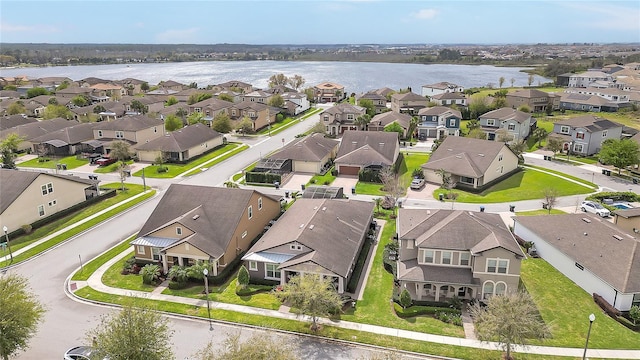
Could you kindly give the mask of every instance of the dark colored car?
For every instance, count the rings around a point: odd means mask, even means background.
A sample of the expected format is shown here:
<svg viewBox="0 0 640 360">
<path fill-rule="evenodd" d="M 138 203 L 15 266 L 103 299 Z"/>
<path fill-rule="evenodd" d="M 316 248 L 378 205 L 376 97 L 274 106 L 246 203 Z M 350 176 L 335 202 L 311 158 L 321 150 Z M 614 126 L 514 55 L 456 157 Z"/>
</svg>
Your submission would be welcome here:
<svg viewBox="0 0 640 360">
<path fill-rule="evenodd" d="M 106 166 L 112 164 L 116 162 L 116 159 L 108 158 L 100 158 L 95 161 L 95 163 L 99 166 Z"/>
</svg>

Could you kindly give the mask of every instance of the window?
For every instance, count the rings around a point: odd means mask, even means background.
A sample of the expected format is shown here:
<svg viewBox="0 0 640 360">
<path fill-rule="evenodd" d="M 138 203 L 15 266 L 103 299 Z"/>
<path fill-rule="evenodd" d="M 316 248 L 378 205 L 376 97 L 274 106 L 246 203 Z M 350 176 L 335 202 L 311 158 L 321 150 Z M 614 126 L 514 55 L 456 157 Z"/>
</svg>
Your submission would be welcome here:
<svg viewBox="0 0 640 360">
<path fill-rule="evenodd" d="M 459 179 L 460 182 L 470 184 L 474 184 L 474 179 L 470 177 L 461 176 Z"/>
<path fill-rule="evenodd" d="M 263 199 L 261 197 L 259 198 L 258 199 L 258 209 L 261 210 L 262 208 L 263 203 Z"/>
<path fill-rule="evenodd" d="M 137 248 L 137 253 L 140 254 L 144 255 L 145 253 L 145 247 L 141 245 L 138 245 Z"/>
<path fill-rule="evenodd" d="M 39 205 L 38 208 L 38 212 L 40 217 L 44 216 L 45 214 L 45 210 L 44 205 Z"/>
<path fill-rule="evenodd" d="M 257 263 L 256 261 L 249 261 L 249 270 L 252 271 L 256 271 L 258 270 Z"/>
<path fill-rule="evenodd" d="M 584 137 L 584 132 L 577 132 L 576 134 L 576 138 L 579 139 L 584 139 L 585 135 Z"/>
<path fill-rule="evenodd" d="M 560 128 L 560 132 L 564 134 L 568 134 L 570 131 L 570 127 L 568 126 L 561 126 Z"/>
<path fill-rule="evenodd" d="M 158 261 L 160 261 L 160 249 L 155 247 L 152 247 L 152 254 L 153 260 Z"/>
<path fill-rule="evenodd" d="M 498 161 L 502 161 L 503 159 L 503 154 L 499 154 Z"/>
<path fill-rule="evenodd" d="M 455 127 L 456 125 L 456 119 L 450 119 L 449 122 L 449 127 Z"/>
<path fill-rule="evenodd" d="M 489 281 L 487 281 L 483 286 L 483 293 L 482 298 L 485 299 L 485 300 L 490 298 L 494 293 L 494 286 L 493 282 Z"/>
<path fill-rule="evenodd" d="M 243 238 L 243 239 L 247 236 L 248 232 L 246 230 L 242 233 L 241 238 Z"/>
<path fill-rule="evenodd" d="M 253 206 L 249 206 L 248 209 L 248 219 L 252 219 L 253 214 L 252 207 Z"/>
<path fill-rule="evenodd" d="M 509 260 L 493 259 L 488 259 L 487 262 L 487 272 L 492 273 L 496 273 L 505 274 L 507 273 L 508 265 Z"/>
<path fill-rule="evenodd" d="M 354 120 L 354 115 L 352 114 L 347 114 L 347 120 Z"/>
<path fill-rule="evenodd" d="M 123 139 L 124 137 L 124 132 L 122 131 L 115 131 L 115 137 L 118 139 Z"/>
<path fill-rule="evenodd" d="M 195 108 L 194 107 L 194 111 L 198 113 L 199 113 L 203 110 L 199 107 Z"/>
<path fill-rule="evenodd" d="M 409 249 L 413 249 L 414 241 L 413 239 L 404 240 L 406 241 L 406 248 Z"/>
<path fill-rule="evenodd" d="M 489 259 L 488 261 L 487 259 L 487 272 L 494 273 L 496 272 L 496 268 L 497 260 L 493 259 Z"/>
<path fill-rule="evenodd" d="M 452 254 L 452 252 L 448 251 L 443 251 L 442 254 L 441 259 L 441 263 L 444 264 L 451 264 Z"/>
<path fill-rule="evenodd" d="M 183 231 L 182 233 L 182 228 L 180 227 L 176 227 L 176 234 L 178 235 L 182 235 Z"/>
<path fill-rule="evenodd" d="M 608 132 L 607 130 L 603 130 L 602 133 L 602 137 L 607 137 Z"/>
<path fill-rule="evenodd" d="M 55 200 L 53 200 L 48 203 L 48 207 L 49 205 L 50 207 L 55 205 L 57 204 L 57 200 L 53 199 Z"/>
<path fill-rule="evenodd" d="M 460 253 L 460 265 L 463 266 L 469 266 L 470 264 L 470 254 L 465 252 L 464 253 Z"/>
<path fill-rule="evenodd" d="M 279 280 L 281 276 L 281 272 L 278 268 L 278 264 L 271 264 L 267 263 L 269 264 L 265 264 L 265 278 L 270 279 L 274 279 Z"/>
<path fill-rule="evenodd" d="M 574 144 L 573 151 L 578 153 L 582 153 L 583 151 L 583 145 L 581 144 Z"/>
<path fill-rule="evenodd" d="M 423 262 L 426 263 L 434 263 L 434 251 L 432 250 L 426 250 L 424 251 Z"/>
<path fill-rule="evenodd" d="M 632 306 L 640 306 L 640 293 L 637 293 L 633 295 L 632 304 Z"/>
<path fill-rule="evenodd" d="M 41 186 L 42 194 L 44 196 L 49 195 L 47 194 L 53 193 L 53 187 L 52 183 L 49 183 Z"/>
<path fill-rule="evenodd" d="M 510 131 L 515 131 L 515 124 L 508 124 L 507 130 L 508 129 Z"/>
<path fill-rule="evenodd" d="M 155 134 L 157 131 L 157 127 L 154 127 L 153 130 Z"/>
<path fill-rule="evenodd" d="M 487 126 L 495 126 L 495 120 L 493 119 L 488 119 L 487 122 Z"/>
<path fill-rule="evenodd" d="M 103 134 L 102 130 L 98 130 L 97 134 L 98 132 L 98 137 L 102 137 L 103 135 Z"/>
<path fill-rule="evenodd" d="M 503 282 L 497 282 L 495 286 L 495 295 L 504 295 L 506 291 L 506 284 Z"/>
</svg>

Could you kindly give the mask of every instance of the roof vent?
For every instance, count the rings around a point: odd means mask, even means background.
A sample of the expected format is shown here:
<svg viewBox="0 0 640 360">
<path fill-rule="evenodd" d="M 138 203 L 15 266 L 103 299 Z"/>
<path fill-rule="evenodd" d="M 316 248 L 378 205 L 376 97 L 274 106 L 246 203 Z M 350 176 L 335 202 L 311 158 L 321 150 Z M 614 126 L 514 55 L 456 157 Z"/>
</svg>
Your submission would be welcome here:
<svg viewBox="0 0 640 360">
<path fill-rule="evenodd" d="M 588 236 L 588 233 L 586 232 L 583 233 L 584 236 Z"/>
<path fill-rule="evenodd" d="M 455 156 L 456 158 L 460 159 L 463 157 L 459 154 Z"/>
<path fill-rule="evenodd" d="M 304 228 L 305 224 L 304 223 L 299 226 L 300 229 Z"/>
<path fill-rule="evenodd" d="M 479 153 L 478 156 L 484 157 L 485 155 L 481 153 Z"/>
<path fill-rule="evenodd" d="M 613 235 L 613 237 L 619 241 L 621 241 L 623 238 L 620 236 L 616 234 L 617 235 Z"/>
<path fill-rule="evenodd" d="M 193 220 L 197 220 L 200 216 L 199 214 L 195 214 L 192 218 Z"/>
<path fill-rule="evenodd" d="M 308 227 L 310 228 L 308 229 L 313 230 L 314 226 L 313 224 Z"/>
<path fill-rule="evenodd" d="M 386 144 L 384 142 L 380 142 L 379 145 L 381 147 L 382 147 Z"/>
<path fill-rule="evenodd" d="M 587 218 L 582 218 L 583 221 L 587 223 L 591 223 L 591 220 Z"/>
<path fill-rule="evenodd" d="M 324 208 L 323 206 L 321 210 L 323 211 L 327 211 L 325 210 L 327 209 L 325 205 Z"/>
</svg>

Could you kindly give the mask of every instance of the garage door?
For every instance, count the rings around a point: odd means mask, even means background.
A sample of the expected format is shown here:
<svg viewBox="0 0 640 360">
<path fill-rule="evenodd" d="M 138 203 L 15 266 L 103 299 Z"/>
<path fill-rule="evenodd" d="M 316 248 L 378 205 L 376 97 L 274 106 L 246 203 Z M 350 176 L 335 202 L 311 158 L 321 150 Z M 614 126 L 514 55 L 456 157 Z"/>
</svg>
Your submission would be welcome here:
<svg viewBox="0 0 640 360">
<path fill-rule="evenodd" d="M 339 173 L 343 175 L 358 175 L 360 168 L 356 166 L 340 166 L 339 169 Z"/>
</svg>

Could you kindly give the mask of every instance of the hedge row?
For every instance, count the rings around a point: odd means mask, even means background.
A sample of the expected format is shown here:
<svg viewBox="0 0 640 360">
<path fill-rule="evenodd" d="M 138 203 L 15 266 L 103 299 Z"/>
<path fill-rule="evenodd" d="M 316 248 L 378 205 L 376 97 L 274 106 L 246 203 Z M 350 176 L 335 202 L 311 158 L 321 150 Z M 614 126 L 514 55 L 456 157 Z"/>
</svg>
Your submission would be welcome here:
<svg viewBox="0 0 640 360">
<path fill-rule="evenodd" d="M 272 184 L 275 182 L 281 183 L 283 177 L 279 174 L 270 173 L 252 172 L 245 172 L 245 181 L 248 183 L 261 183 Z"/>
</svg>

